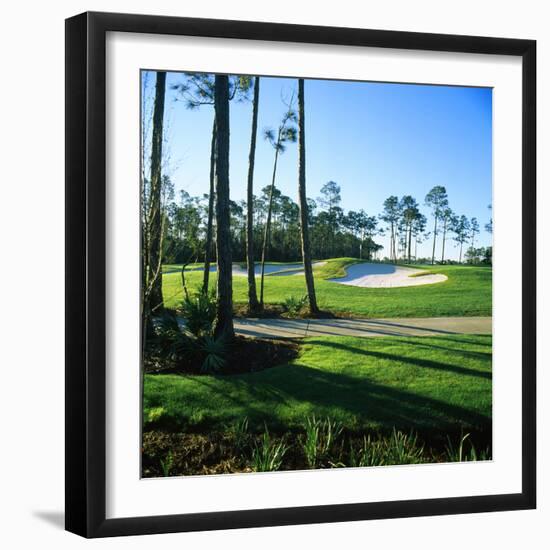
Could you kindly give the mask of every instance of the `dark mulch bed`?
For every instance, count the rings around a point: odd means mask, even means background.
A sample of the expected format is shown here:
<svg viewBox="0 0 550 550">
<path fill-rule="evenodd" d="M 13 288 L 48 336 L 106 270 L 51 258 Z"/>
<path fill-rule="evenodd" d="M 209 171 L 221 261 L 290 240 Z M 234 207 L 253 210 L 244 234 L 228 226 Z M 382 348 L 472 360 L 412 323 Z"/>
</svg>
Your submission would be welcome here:
<svg viewBox="0 0 550 550">
<path fill-rule="evenodd" d="M 247 304 L 234 304 L 233 310 L 235 317 L 239 317 L 266 318 L 280 318 L 285 311 L 282 305 L 278 304 L 265 304 L 263 310 L 254 311 L 250 311 Z"/>
<path fill-rule="evenodd" d="M 252 449 L 256 443 L 260 443 L 260 436 L 256 434 L 244 434 L 237 437 L 233 432 L 221 433 L 214 432 L 207 434 L 183 433 L 168 433 L 160 431 L 149 431 L 143 433 L 142 462 L 142 477 L 161 477 L 165 476 L 218 474 L 254 472 L 250 464 Z M 301 448 L 298 434 L 288 433 L 276 439 L 283 439 L 288 448 L 281 470 L 307 470 L 306 460 Z M 163 463 L 170 466 L 169 471 L 163 468 Z M 327 463 L 324 467 L 331 467 Z"/>
<path fill-rule="evenodd" d="M 239 473 L 246 473 L 254 471 L 251 463 L 252 451 L 255 446 L 261 443 L 261 436 L 256 433 L 239 433 L 232 430 L 222 433 L 213 431 L 209 433 L 186 433 L 158 430 L 151 430 L 143 432 L 142 453 L 142 477 L 149 477 Z M 272 433 L 271 437 L 276 441 L 282 441 L 287 449 L 280 471 L 309 469 L 303 449 L 304 433 L 287 432 L 282 434 Z M 349 445 L 360 446 L 365 434 L 345 433 L 331 448 L 330 455 L 320 460 L 317 468 L 329 468 L 350 465 Z M 419 436 L 418 443 L 424 446 L 423 462 L 428 463 L 446 462 L 445 449 L 446 436 L 442 434 L 426 434 L 426 437 Z M 490 430 L 471 435 L 478 449 L 491 445 Z M 455 441 L 459 440 L 459 434 L 448 434 Z M 379 432 L 371 432 L 374 437 L 385 434 Z"/>
<path fill-rule="evenodd" d="M 290 316 L 281 304 L 265 304 L 263 310 L 257 311 L 250 311 L 247 304 L 236 304 L 234 307 L 234 313 L 235 317 L 250 318 L 302 318 L 304 319 L 309 318 L 336 318 L 338 315 L 328 311 L 319 311 L 316 315 L 311 314 L 308 308 L 304 308 L 299 314 Z"/>
<path fill-rule="evenodd" d="M 299 343 L 291 340 L 268 339 L 236 337 L 234 343 L 232 344 L 226 368 L 222 370 L 221 374 L 236 374 L 250 372 L 255 372 L 287 363 L 298 356 L 299 348 Z"/>
<path fill-rule="evenodd" d="M 219 375 L 231 375 L 256 372 L 284 364 L 297 357 L 299 352 L 299 342 L 292 340 L 249 338 L 237 336 L 228 346 L 224 365 L 215 373 Z M 150 374 L 161 373 L 182 373 L 198 375 L 207 374 L 200 370 L 204 357 L 198 352 L 179 357 L 174 357 L 169 360 L 164 357 L 158 357 L 147 353 L 144 359 L 145 371 Z"/>
<path fill-rule="evenodd" d="M 251 471 L 247 466 L 244 455 L 235 455 L 235 441 L 230 437 L 219 434 L 204 435 L 198 434 L 174 434 L 155 431 L 143 433 L 142 462 L 142 477 L 162 477 L 168 475 L 184 475 L 215 474 Z"/>
</svg>

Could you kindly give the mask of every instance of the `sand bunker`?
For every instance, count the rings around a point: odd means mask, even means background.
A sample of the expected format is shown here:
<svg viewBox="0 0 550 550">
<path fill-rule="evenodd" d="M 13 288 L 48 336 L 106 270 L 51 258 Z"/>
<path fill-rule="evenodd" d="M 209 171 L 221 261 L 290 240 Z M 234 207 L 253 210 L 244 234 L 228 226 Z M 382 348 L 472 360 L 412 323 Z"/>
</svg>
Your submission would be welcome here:
<svg viewBox="0 0 550 550">
<path fill-rule="evenodd" d="M 364 263 L 350 265 L 346 268 L 347 276 L 335 279 L 329 279 L 333 282 L 346 285 L 371 288 L 384 288 L 405 287 L 432 284 L 442 282 L 448 279 L 446 276 L 441 274 L 429 274 L 418 276 L 410 276 L 425 273 L 424 270 L 388 264 Z"/>
<path fill-rule="evenodd" d="M 303 264 L 299 263 L 291 264 L 275 264 L 265 263 L 264 275 L 286 276 L 291 275 L 303 275 Z M 233 268 L 232 271 L 234 276 L 247 276 L 247 272 L 246 267 L 239 264 L 233 264 Z M 257 262 L 255 265 L 255 275 L 258 276 L 261 274 L 261 265 Z M 192 267 L 185 269 L 188 271 L 203 271 L 204 267 Z M 312 266 L 321 266 L 327 263 L 325 262 L 315 262 Z M 210 272 L 216 272 L 216 266 L 211 264 Z M 170 271 L 166 271 L 165 274 L 179 272 L 179 270 L 172 270 Z"/>
<path fill-rule="evenodd" d="M 291 265 L 281 266 L 283 269 L 272 271 L 268 274 L 272 276 L 282 276 L 295 275 L 304 276 L 303 264 L 298 264 L 299 267 L 295 267 Z M 328 262 L 324 261 L 320 261 L 318 262 L 312 262 L 312 268 L 314 268 L 323 266 Z M 266 271 L 267 269 L 267 263 L 266 265 Z"/>
<path fill-rule="evenodd" d="M 302 264 L 273 264 L 265 263 L 264 275 L 271 275 L 275 274 L 280 275 L 290 275 L 295 274 L 297 270 L 302 268 Z M 238 276 L 247 276 L 247 271 L 246 267 L 235 264 L 233 266 L 233 275 Z M 258 276 L 261 274 L 261 266 L 259 263 L 255 263 L 255 275 Z"/>
</svg>

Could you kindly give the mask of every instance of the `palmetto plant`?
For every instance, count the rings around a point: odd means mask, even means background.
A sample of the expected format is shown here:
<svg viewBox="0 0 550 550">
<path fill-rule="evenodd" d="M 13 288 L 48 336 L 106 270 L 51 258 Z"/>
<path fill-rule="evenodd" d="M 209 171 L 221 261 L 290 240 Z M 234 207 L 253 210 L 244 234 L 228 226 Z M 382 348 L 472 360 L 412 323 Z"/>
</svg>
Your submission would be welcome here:
<svg viewBox="0 0 550 550">
<path fill-rule="evenodd" d="M 185 295 L 181 308 L 182 314 L 185 320 L 186 329 L 194 335 L 198 337 L 211 335 L 216 314 L 216 304 L 214 292 L 199 291 L 192 295 Z"/>
<path fill-rule="evenodd" d="M 200 371 L 204 373 L 216 373 L 226 365 L 229 346 L 227 339 L 223 336 L 215 337 L 208 333 L 197 335 L 190 332 L 186 332 L 178 322 L 177 318 L 173 313 L 166 312 L 156 321 L 155 336 L 152 342 L 158 353 L 171 360 L 175 360 L 179 357 L 188 357 L 200 364 Z"/>
<path fill-rule="evenodd" d="M 198 349 L 201 351 L 204 358 L 201 367 L 201 372 L 206 373 L 214 373 L 220 371 L 226 364 L 226 358 L 228 350 L 228 346 L 224 337 L 204 336 L 196 340 Z"/>
<path fill-rule="evenodd" d="M 293 295 L 291 295 L 284 300 L 282 305 L 286 312 L 289 317 L 294 317 L 298 316 L 306 304 L 308 300 L 308 296 L 306 295 L 298 298 Z"/>
<path fill-rule="evenodd" d="M 155 319 L 154 326 L 153 335 L 149 343 L 151 349 L 162 356 L 171 357 L 176 350 L 175 346 L 180 344 L 182 338 L 187 338 L 182 332 L 175 314 L 168 310 L 163 310 L 162 315 Z"/>
</svg>

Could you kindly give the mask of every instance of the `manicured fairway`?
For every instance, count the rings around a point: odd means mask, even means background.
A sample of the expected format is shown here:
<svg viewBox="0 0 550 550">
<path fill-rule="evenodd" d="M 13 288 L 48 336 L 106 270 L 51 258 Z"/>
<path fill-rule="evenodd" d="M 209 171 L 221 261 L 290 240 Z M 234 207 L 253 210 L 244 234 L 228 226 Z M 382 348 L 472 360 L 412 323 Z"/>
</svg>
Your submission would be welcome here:
<svg viewBox="0 0 550 550">
<path fill-rule="evenodd" d="M 456 266 L 425 266 L 428 272 L 444 274 L 449 280 L 440 283 L 406 288 L 364 288 L 342 285 L 326 279 L 345 275 L 345 266 L 358 260 L 348 259 L 328 260 L 326 265 L 320 267 L 315 270 L 316 289 L 319 306 L 323 309 L 349 316 L 376 317 L 427 317 L 450 316 L 484 316 L 491 315 L 492 307 L 492 269 L 488 267 Z M 299 297 L 305 294 L 304 276 L 292 275 L 288 276 L 267 276 L 265 282 L 265 303 L 281 303 L 288 297 L 293 295 Z M 168 307 L 177 307 L 181 301 L 183 292 L 179 273 L 171 273 L 163 275 L 163 287 L 165 302 Z M 247 282 L 245 277 L 233 277 L 234 303 L 247 303 Z M 198 271 L 188 271 L 186 275 L 189 286 L 198 288 L 202 281 L 202 273 Z M 210 277 L 211 284 L 215 286 L 216 274 L 212 273 Z"/>
<path fill-rule="evenodd" d="M 461 427 L 486 429 L 490 425 L 492 403 L 491 336 L 451 335 L 442 337 L 387 337 L 374 339 L 346 337 L 312 338 L 305 340 L 301 355 L 289 364 L 250 374 L 225 376 L 145 375 L 144 380 L 144 420 L 146 428 L 150 419 L 168 422 L 179 430 L 222 430 L 232 423 L 248 418 L 253 429 L 262 429 L 265 423 L 271 430 L 297 429 L 308 415 L 335 418 L 351 430 L 395 427 L 406 430 L 457 430 Z"/>
</svg>

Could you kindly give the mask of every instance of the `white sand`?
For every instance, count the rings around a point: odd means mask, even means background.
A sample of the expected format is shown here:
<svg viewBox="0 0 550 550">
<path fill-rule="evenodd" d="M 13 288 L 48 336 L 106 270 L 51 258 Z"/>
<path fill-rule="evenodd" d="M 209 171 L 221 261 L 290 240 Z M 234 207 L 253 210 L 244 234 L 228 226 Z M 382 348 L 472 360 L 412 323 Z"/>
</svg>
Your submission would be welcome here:
<svg viewBox="0 0 550 550">
<path fill-rule="evenodd" d="M 275 274 L 279 274 L 278 272 L 284 272 L 288 270 L 290 273 L 279 273 L 282 275 L 287 275 L 294 274 L 296 269 L 302 268 L 302 264 L 272 264 L 266 263 L 264 271 L 265 275 Z M 246 267 L 242 267 L 237 264 L 233 264 L 233 276 L 247 276 L 247 271 Z M 261 265 L 258 261 L 255 264 L 255 275 L 258 276 L 261 274 Z"/>
<path fill-rule="evenodd" d="M 303 275 L 303 263 L 287 264 L 274 264 L 266 263 L 264 271 L 265 275 L 289 276 L 292 275 Z M 232 272 L 234 276 L 247 276 L 247 269 L 239 264 L 233 264 Z M 261 274 L 261 264 L 257 261 L 255 264 L 255 275 L 258 276 Z M 204 267 L 194 267 L 186 269 L 189 271 L 203 271 Z M 327 262 L 313 262 L 313 267 L 325 265 Z M 210 272 L 216 272 L 216 266 L 211 264 Z M 165 272 L 170 273 L 178 272 L 178 270 Z"/>
<path fill-rule="evenodd" d="M 447 276 L 440 274 L 431 274 L 415 277 L 411 277 L 411 275 L 424 272 L 424 270 L 388 264 L 364 263 L 354 264 L 346 268 L 347 274 L 345 277 L 330 280 L 340 284 L 362 287 L 373 288 L 383 288 L 406 287 L 438 283 L 447 280 Z"/>
<path fill-rule="evenodd" d="M 294 275 L 303 276 L 304 272 L 302 264 L 299 264 L 299 268 L 295 268 L 292 266 L 287 266 L 287 268 L 283 270 L 279 270 L 271 271 L 271 276 L 285 276 Z M 317 262 L 312 262 L 312 269 L 323 266 L 328 262 L 324 261 Z M 267 269 L 267 263 L 266 266 Z"/>
</svg>

